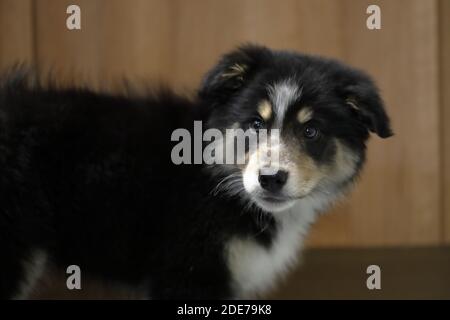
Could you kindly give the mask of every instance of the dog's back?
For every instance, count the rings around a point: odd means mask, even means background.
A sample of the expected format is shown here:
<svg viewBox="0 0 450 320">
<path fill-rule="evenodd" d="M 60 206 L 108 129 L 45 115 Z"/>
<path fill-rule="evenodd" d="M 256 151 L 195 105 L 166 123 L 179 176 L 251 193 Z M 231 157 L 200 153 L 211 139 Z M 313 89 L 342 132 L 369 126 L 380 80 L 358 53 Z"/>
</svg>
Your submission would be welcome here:
<svg viewBox="0 0 450 320">
<path fill-rule="evenodd" d="M 0 249 L 2 256 L 0 279 L 0 297 L 25 294 L 39 268 L 45 263 L 64 268 L 72 264 L 82 265 L 83 270 L 127 283 L 143 285 L 151 273 L 162 273 L 161 277 L 177 277 L 165 273 L 176 272 L 176 258 L 186 259 L 185 250 L 191 246 L 199 248 L 195 241 L 180 240 L 185 248 L 170 247 L 172 243 L 178 243 L 177 236 L 183 239 L 186 225 L 193 224 L 190 232 L 195 232 L 195 221 L 202 215 L 194 208 L 202 203 L 203 187 L 195 181 L 202 178 L 200 168 L 194 166 L 176 167 L 170 159 L 171 134 L 174 129 L 191 125 L 198 112 L 192 102 L 164 90 L 144 98 L 135 98 L 95 93 L 84 89 L 47 89 L 38 85 L 30 86 L 24 77 L 19 81 L 10 76 L 0 90 Z M 208 239 L 199 231 L 200 242 Z M 152 286 L 157 288 L 158 282 L 152 279 Z M 166 270 L 169 265 L 174 265 L 174 271 Z M 188 251 L 195 255 L 195 248 Z"/>
</svg>

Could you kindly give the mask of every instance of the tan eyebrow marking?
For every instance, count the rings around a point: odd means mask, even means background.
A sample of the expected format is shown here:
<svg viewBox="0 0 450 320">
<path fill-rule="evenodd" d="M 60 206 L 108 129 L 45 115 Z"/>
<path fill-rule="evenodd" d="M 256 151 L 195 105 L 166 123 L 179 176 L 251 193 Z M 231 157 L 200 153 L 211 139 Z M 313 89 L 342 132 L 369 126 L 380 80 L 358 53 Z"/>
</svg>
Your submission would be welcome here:
<svg viewBox="0 0 450 320">
<path fill-rule="evenodd" d="M 267 121 L 268 120 L 271 118 L 272 114 L 272 107 L 268 100 L 263 100 L 258 106 L 258 112 L 263 119 Z"/>
<path fill-rule="evenodd" d="M 298 121 L 301 123 L 305 123 L 310 120 L 312 119 L 313 113 L 312 109 L 309 107 L 304 107 L 298 112 L 297 117 Z"/>
</svg>

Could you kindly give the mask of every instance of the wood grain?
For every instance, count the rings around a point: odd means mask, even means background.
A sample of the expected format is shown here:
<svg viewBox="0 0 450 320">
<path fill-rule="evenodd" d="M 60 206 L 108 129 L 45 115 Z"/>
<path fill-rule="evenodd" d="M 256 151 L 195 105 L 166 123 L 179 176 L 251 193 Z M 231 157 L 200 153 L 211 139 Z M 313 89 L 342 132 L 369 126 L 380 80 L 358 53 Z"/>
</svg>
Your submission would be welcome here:
<svg viewBox="0 0 450 320">
<path fill-rule="evenodd" d="M 13 64 L 20 63 L 33 64 L 34 59 L 33 23 L 33 9 L 32 0 L 0 0 L 0 71 L 4 68 L 10 67 Z"/>
<path fill-rule="evenodd" d="M 142 77 L 150 77 L 158 80 L 163 78 L 163 74 L 171 74 L 170 51 L 172 38 L 170 32 L 172 24 L 170 6 L 170 2 L 158 1 L 132 0 L 126 3 L 119 0 L 81 0 L 75 2 L 81 7 L 81 30 L 69 30 L 64 26 L 67 16 L 65 8 L 74 1 L 58 0 L 42 0 L 37 3 L 37 29 L 38 45 L 37 54 L 39 65 L 42 70 L 52 69 L 54 73 L 58 74 L 58 79 L 65 79 L 69 82 L 84 83 L 100 88 L 113 88 L 120 85 L 124 77 L 136 81 Z"/>
<path fill-rule="evenodd" d="M 386 246 L 435 244 L 441 242 L 440 167 L 439 92 L 437 50 L 438 46 L 437 25 L 437 1 L 356 1 L 350 0 L 342 3 L 341 14 L 341 27 L 343 31 L 343 60 L 370 73 L 379 85 L 391 117 L 395 137 L 384 141 L 374 136 L 369 144 L 367 166 L 352 196 L 333 214 L 328 216 L 320 222 L 312 237 L 312 244 L 320 246 Z M 368 30 L 365 26 L 365 10 L 369 4 L 378 4 L 382 11 L 382 29 L 375 31 Z"/>
<path fill-rule="evenodd" d="M 70 81 L 86 82 L 93 86 L 97 85 L 98 64 L 100 58 L 97 53 L 98 42 L 96 40 L 98 31 L 97 28 L 97 16 L 100 12 L 97 1 L 82 0 L 74 2 L 70 1 L 48 0 L 41 0 L 36 2 L 36 40 L 37 44 L 36 53 L 36 58 L 40 73 L 45 77 L 50 71 L 54 77 L 56 77 L 59 83 L 72 82 Z M 65 9 L 71 4 L 78 4 L 81 8 L 81 30 L 68 30 L 66 27 L 66 20 L 68 16 Z"/>
<path fill-rule="evenodd" d="M 338 55 L 341 49 L 339 44 L 340 32 L 337 28 L 328 28 L 323 26 L 335 26 L 340 19 L 335 13 L 338 7 L 336 1 L 324 0 L 315 1 L 295 0 L 284 0 L 282 6 L 278 1 L 268 0 L 248 0 L 244 1 L 236 0 L 223 1 L 219 0 L 198 0 L 188 1 L 178 0 L 175 33 L 175 52 L 174 61 L 176 65 L 173 82 L 186 87 L 193 88 L 200 80 L 202 75 L 217 61 L 219 56 L 241 44 L 249 42 L 263 44 L 273 48 L 297 50 L 327 55 Z"/>
<path fill-rule="evenodd" d="M 442 142 L 441 147 L 442 163 L 441 167 L 443 180 L 441 193 L 442 197 L 443 221 L 443 226 L 444 240 L 447 244 L 450 243 L 450 125 L 449 127 L 450 119 L 450 19 L 450 1 L 440 0 L 439 3 L 439 16 L 440 62 L 440 70 L 441 114 L 441 130 Z"/>
</svg>

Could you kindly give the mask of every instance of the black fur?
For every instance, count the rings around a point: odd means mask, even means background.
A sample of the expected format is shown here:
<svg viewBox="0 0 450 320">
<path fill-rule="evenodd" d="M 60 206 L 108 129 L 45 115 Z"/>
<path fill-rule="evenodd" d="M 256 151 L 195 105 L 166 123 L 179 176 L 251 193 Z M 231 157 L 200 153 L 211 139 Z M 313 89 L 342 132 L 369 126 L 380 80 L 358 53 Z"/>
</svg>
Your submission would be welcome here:
<svg viewBox="0 0 450 320">
<path fill-rule="evenodd" d="M 376 89 L 368 77 L 360 72 L 330 60 L 287 52 L 272 51 L 263 47 L 247 46 L 226 55 L 206 77 L 197 97 L 189 99 L 174 94 L 167 90 L 142 98 L 95 93 L 84 89 L 56 89 L 29 83 L 26 77 L 8 75 L 4 78 L 0 93 L 0 298 L 10 298 L 17 294 L 24 272 L 22 261 L 36 248 L 45 248 L 52 263 L 63 270 L 70 264 L 80 265 L 83 273 L 108 281 L 147 287 L 150 298 L 229 298 L 234 296 L 230 286 L 230 276 L 223 253 L 225 241 L 234 235 L 255 236 L 264 246 L 269 246 L 278 227 L 269 213 L 265 217 L 269 228 L 262 228 L 256 217 L 261 211 L 254 206 L 245 208 L 237 198 L 211 194 L 220 177 L 211 174 L 204 165 L 173 165 L 170 156 L 172 147 L 171 134 L 176 127 L 192 130 L 193 120 L 203 120 L 210 127 L 224 128 L 239 117 L 243 117 L 253 109 L 252 103 L 260 95 L 264 83 L 293 75 L 302 82 L 304 103 L 316 105 L 320 112 L 323 130 L 329 135 L 339 136 L 363 156 L 369 129 L 384 138 L 391 134 L 389 123 Z M 236 63 L 247 66 L 241 75 L 222 76 L 225 71 Z M 318 161 L 324 157 L 325 149 L 311 147 Z M 349 97 L 356 102 L 359 108 L 355 111 L 344 102 Z"/>
</svg>

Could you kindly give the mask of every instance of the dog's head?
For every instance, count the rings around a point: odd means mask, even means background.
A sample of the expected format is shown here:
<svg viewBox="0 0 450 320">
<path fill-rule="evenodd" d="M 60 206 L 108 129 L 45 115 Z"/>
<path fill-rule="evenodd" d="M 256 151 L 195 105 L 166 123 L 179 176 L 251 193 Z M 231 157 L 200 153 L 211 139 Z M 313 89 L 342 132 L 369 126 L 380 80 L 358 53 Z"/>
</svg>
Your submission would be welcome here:
<svg viewBox="0 0 450 320">
<path fill-rule="evenodd" d="M 221 177 L 218 188 L 247 199 L 264 210 L 271 212 L 284 211 L 300 199 L 310 197 L 329 199 L 347 189 L 360 170 L 365 158 L 365 144 L 371 131 L 384 139 L 392 135 L 388 117 L 385 112 L 383 103 L 374 84 L 366 74 L 335 61 L 291 52 L 270 50 L 264 47 L 248 45 L 226 55 L 221 60 L 206 76 L 198 95 L 209 112 L 207 127 L 224 131 L 230 128 L 238 128 L 256 133 L 266 128 L 269 137 L 276 130 L 280 139 L 258 144 L 257 148 L 246 148 L 244 164 L 215 164 L 209 168 Z M 278 154 L 275 160 L 260 156 L 263 150 L 265 154 Z M 264 170 L 277 167 L 275 170 Z"/>
</svg>

